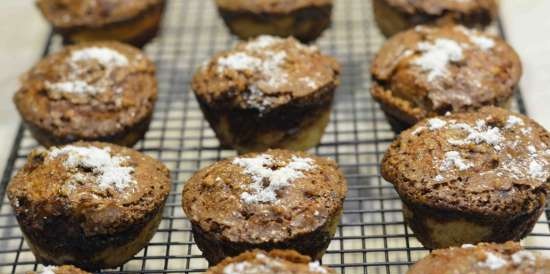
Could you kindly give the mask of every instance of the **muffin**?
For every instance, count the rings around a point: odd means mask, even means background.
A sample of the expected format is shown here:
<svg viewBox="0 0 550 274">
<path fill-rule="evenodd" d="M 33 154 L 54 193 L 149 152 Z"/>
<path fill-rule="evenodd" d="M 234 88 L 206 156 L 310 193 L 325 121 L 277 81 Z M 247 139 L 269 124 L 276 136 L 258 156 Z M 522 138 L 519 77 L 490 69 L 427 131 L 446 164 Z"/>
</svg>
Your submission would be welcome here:
<svg viewBox="0 0 550 274">
<path fill-rule="evenodd" d="M 430 255 L 416 263 L 408 272 L 408 274 L 485 274 L 497 273 L 504 274 L 537 274 L 550 273 L 550 258 L 522 249 L 518 243 L 510 242 L 503 244 L 495 244 L 483 243 L 476 246 L 472 245 L 465 245 L 460 248 L 456 247 L 452 248 L 433 251 Z"/>
<path fill-rule="evenodd" d="M 403 202 L 404 219 L 424 246 L 431 249 L 458 246 L 465 243 L 494 242 L 500 243 L 512 240 L 520 240 L 530 232 L 543 211 L 550 188 L 549 182 L 550 174 L 550 135 L 546 130 L 528 117 L 495 107 L 486 107 L 476 112 L 455 114 L 423 120 L 412 128 L 403 132 L 389 148 L 382 162 L 381 172 L 383 177 L 394 185 Z"/>
<path fill-rule="evenodd" d="M 469 28 L 485 29 L 495 21 L 498 15 L 498 9 L 497 0 L 373 0 L 373 9 L 376 23 L 383 34 L 388 37 L 405 30 L 420 24 L 441 25 L 463 25 Z"/>
<path fill-rule="evenodd" d="M 247 39 L 263 35 L 271 35 L 283 37 L 294 37 L 304 42 L 312 41 L 316 39 L 330 26 L 333 0 L 259 0 L 255 1 L 245 0 L 215 0 L 220 14 L 230 31 L 241 39 Z"/>
<path fill-rule="evenodd" d="M 290 249 L 295 250 L 316 260 L 320 259 L 334 235 L 343 207 L 343 203 L 347 189 L 347 183 L 335 162 L 329 159 L 313 156 L 303 152 L 293 152 L 285 150 L 269 150 L 263 153 L 252 153 L 224 160 L 200 170 L 186 182 L 183 192 L 183 208 L 186 215 L 190 220 L 195 241 L 204 256 L 212 265 L 229 256 L 236 256 L 245 251 L 255 249 L 269 250 L 276 249 Z"/>
<path fill-rule="evenodd" d="M 71 0 L 37 0 L 36 3 L 45 18 L 53 27 L 54 31 L 62 36 L 65 43 L 77 43 L 110 40 L 115 40 L 127 43 L 140 47 L 144 45 L 155 37 L 160 27 L 166 0 L 81 0 L 77 1 Z"/>
<path fill-rule="evenodd" d="M 374 99 L 379 102 L 389 121 L 396 132 L 400 132 L 424 118 L 442 115 L 449 111 L 456 112 L 473 111 L 485 106 L 494 106 L 507 107 L 517 87 L 522 71 L 520 60 L 515 51 L 501 39 L 459 26 L 437 27 L 429 27 L 419 26 L 391 38 L 381 49 L 373 61 L 371 73 L 373 81 L 371 92 Z"/>
<path fill-rule="evenodd" d="M 192 88 L 204 114 L 223 146 L 234 148 L 240 152 L 263 151 L 269 148 L 284 148 L 296 150 L 305 150 L 318 144 L 330 119 L 331 106 L 336 88 L 339 84 L 340 67 L 336 60 L 320 53 L 317 48 L 303 45 L 292 38 L 282 39 L 269 36 L 262 36 L 246 43 L 240 43 L 234 49 L 219 53 L 197 70 L 192 82 Z"/>
<path fill-rule="evenodd" d="M 91 273 L 82 270 L 73 266 L 67 265 L 63 266 L 47 266 L 42 269 L 42 271 L 38 272 L 27 272 L 27 274 L 89 274 Z"/>
<path fill-rule="evenodd" d="M 131 147 L 144 136 L 149 127 L 157 97 L 157 87 L 154 64 L 135 48 L 116 42 L 97 42 L 68 47 L 43 59 L 28 72 L 21 77 L 21 86 L 14 96 L 14 102 L 24 122 L 36 140 L 46 147 L 71 143 L 78 140 L 107 142 Z"/>
<path fill-rule="evenodd" d="M 273 250 L 268 252 L 259 250 L 254 250 L 243 253 L 237 257 L 227 258 L 217 265 L 207 270 L 206 274 L 249 273 L 275 274 L 280 273 L 294 273 L 307 274 L 324 273 L 337 274 L 334 270 L 322 266 L 317 262 L 311 262 L 309 257 L 300 254 L 291 250 Z"/>
<path fill-rule="evenodd" d="M 53 147 L 48 150 L 41 149 L 31 152 L 25 165 L 15 176 L 8 186 L 7 193 L 9 200 L 27 243 L 38 262 L 49 265 L 57 265 L 70 264 L 91 271 L 119 266 L 127 261 L 147 244 L 154 234 L 161 220 L 163 208 L 170 189 L 170 178 L 168 169 L 159 161 L 130 149 L 110 144 L 78 142 L 64 147 Z"/>
</svg>

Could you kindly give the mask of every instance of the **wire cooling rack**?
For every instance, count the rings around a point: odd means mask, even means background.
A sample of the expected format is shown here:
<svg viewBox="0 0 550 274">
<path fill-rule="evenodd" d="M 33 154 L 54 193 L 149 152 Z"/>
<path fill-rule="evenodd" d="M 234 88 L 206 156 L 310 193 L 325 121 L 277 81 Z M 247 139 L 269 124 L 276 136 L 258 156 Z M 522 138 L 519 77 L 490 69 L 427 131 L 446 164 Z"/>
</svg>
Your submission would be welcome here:
<svg viewBox="0 0 550 274">
<path fill-rule="evenodd" d="M 338 58 L 343 66 L 342 83 L 337 94 L 331 122 L 320 145 L 312 152 L 335 159 L 346 174 L 349 185 L 349 191 L 341 224 L 322 262 L 342 273 L 405 273 L 409 265 L 427 254 L 403 221 L 400 201 L 392 186 L 379 176 L 379 163 L 394 135 L 379 108 L 369 95 L 369 66 L 374 54 L 384 40 L 374 23 L 370 0 L 338 0 L 335 7 L 333 25 L 316 43 L 322 50 Z M 216 52 L 230 47 L 237 41 L 228 34 L 211 1 L 203 0 L 171 0 L 168 4 L 162 30 L 158 38 L 146 48 L 146 52 L 157 63 L 160 94 L 152 125 L 144 140 L 137 145 L 138 149 L 164 162 L 172 170 L 173 190 L 168 199 L 163 218 L 158 231 L 150 243 L 125 265 L 104 273 L 191 273 L 204 271 L 208 266 L 193 241 L 188 220 L 184 216 L 180 206 L 183 183 L 197 170 L 220 159 L 234 155 L 233 151 L 220 149 L 219 144 L 201 113 L 190 88 L 189 83 L 195 68 Z M 0 199 L 0 273 L 24 273 L 30 270 L 40 269 L 24 240 L 5 196 L 5 188 L 14 172 L 24 164 L 26 155 L 37 146 L 27 130 L 20 127 L 1 182 Z M 528 249 L 550 251 L 550 209 L 548 209 L 531 234 L 522 242 Z M 50 36 L 44 54 L 60 48 L 60 37 Z M 519 94 L 513 108 L 525 111 Z"/>
</svg>

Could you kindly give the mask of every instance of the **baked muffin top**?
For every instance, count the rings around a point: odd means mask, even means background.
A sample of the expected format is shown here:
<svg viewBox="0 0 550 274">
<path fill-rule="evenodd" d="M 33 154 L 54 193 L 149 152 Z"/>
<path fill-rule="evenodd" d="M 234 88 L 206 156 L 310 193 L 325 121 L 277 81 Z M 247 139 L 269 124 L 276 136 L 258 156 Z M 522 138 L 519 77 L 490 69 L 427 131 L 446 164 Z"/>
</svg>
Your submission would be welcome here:
<svg viewBox="0 0 550 274">
<path fill-rule="evenodd" d="M 463 245 L 462 248 L 453 247 L 448 249 L 442 249 L 433 251 L 430 255 L 416 263 L 408 272 L 408 274 L 467 274 L 471 273 L 482 274 L 525 274 L 550 273 L 550 259 L 538 254 L 522 249 L 518 243 L 512 242 L 508 242 L 504 244 L 495 244 L 483 243 L 476 245 Z"/>
<path fill-rule="evenodd" d="M 239 43 L 234 49 L 216 54 L 211 60 L 203 65 L 194 76 L 192 84 L 193 89 L 200 99 L 212 105 L 222 107 L 233 107 L 245 109 L 253 109 L 263 112 L 285 104 L 296 99 L 308 100 L 322 92 L 332 90 L 338 84 L 340 67 L 336 60 L 322 54 L 316 47 L 303 45 L 293 38 L 280 38 L 264 35 L 248 42 Z"/>
<path fill-rule="evenodd" d="M 395 35 L 381 48 L 372 65 L 372 75 L 375 83 L 372 91 L 377 100 L 400 106 L 404 112 L 418 120 L 422 118 L 442 114 L 448 111 L 463 111 L 475 109 L 485 105 L 493 105 L 504 102 L 511 97 L 522 73 L 521 64 L 519 58 L 513 49 L 501 39 L 493 36 L 459 26 L 435 27 L 420 26 Z"/>
<path fill-rule="evenodd" d="M 76 267 L 68 265 L 64 265 L 64 266 L 45 266 L 41 272 L 27 272 L 27 274 L 89 274 L 89 272 L 84 271 Z"/>
<path fill-rule="evenodd" d="M 333 0 L 216 0 L 216 4 L 221 8 L 229 10 L 240 11 L 246 11 L 256 13 L 289 13 L 299 9 L 318 6 L 332 5 Z"/>
<path fill-rule="evenodd" d="M 136 48 L 116 42 L 96 42 L 67 47 L 43 59 L 28 72 L 21 77 L 21 86 L 14 98 L 15 103 L 23 118 L 56 135 L 61 136 L 71 135 L 81 139 L 95 138 L 116 133 L 141 121 L 152 112 L 157 94 L 157 87 L 154 64 Z"/>
<path fill-rule="evenodd" d="M 86 27 L 101 27 L 108 24 L 132 19 L 147 11 L 151 7 L 164 3 L 164 0 L 69 0 L 36 0 L 37 5 L 47 20 L 53 24 L 57 28 Z"/>
<path fill-rule="evenodd" d="M 21 223 L 30 224 L 37 229 L 46 229 L 49 219 L 60 217 L 70 224 L 77 223 L 86 236 L 110 234 L 123 231 L 151 217 L 164 203 L 170 189 L 170 177 L 168 169 L 157 160 L 131 149 L 110 144 L 80 142 L 61 147 L 53 147 L 48 150 L 41 149 L 31 152 L 25 165 L 14 177 L 8 187 L 8 197 L 13 208 Z"/>
<path fill-rule="evenodd" d="M 438 16 L 453 12 L 468 13 L 473 13 L 480 10 L 487 10 L 491 13 L 493 17 L 496 17 L 497 9 L 497 4 L 495 0 L 384 0 L 390 5 L 403 13 L 410 14 L 424 14 L 432 16 Z"/>
<path fill-rule="evenodd" d="M 276 242 L 287 240 L 312 231 L 323 225 L 341 209 L 347 189 L 346 181 L 334 161 L 326 158 L 313 156 L 304 152 L 292 152 L 285 150 L 269 150 L 264 153 L 251 153 L 221 161 L 199 171 L 187 181 L 183 193 L 183 207 L 187 217 L 199 225 L 204 231 L 216 231 L 227 240 L 239 243 L 245 242 L 250 243 Z"/>
<path fill-rule="evenodd" d="M 549 191 L 550 165 L 550 135 L 546 130 L 528 117 L 495 107 L 485 107 L 478 112 L 455 114 L 423 120 L 412 128 L 403 132 L 389 148 L 382 162 L 382 174 L 385 179 L 392 182 L 405 202 L 429 206 L 442 209 L 459 210 L 465 214 L 481 214 L 494 217 L 505 216 L 514 216 L 535 210 L 543 205 Z"/>
<path fill-rule="evenodd" d="M 328 274 L 332 274 L 337 273 L 333 270 L 322 266 L 317 262 L 310 262 L 310 258 L 300 254 L 292 250 L 273 250 L 268 252 L 260 250 L 254 250 L 245 252 L 236 257 L 227 258 L 215 266 L 207 270 L 206 274 L 269 274 L 284 273 L 315 274 L 319 273 Z"/>
</svg>

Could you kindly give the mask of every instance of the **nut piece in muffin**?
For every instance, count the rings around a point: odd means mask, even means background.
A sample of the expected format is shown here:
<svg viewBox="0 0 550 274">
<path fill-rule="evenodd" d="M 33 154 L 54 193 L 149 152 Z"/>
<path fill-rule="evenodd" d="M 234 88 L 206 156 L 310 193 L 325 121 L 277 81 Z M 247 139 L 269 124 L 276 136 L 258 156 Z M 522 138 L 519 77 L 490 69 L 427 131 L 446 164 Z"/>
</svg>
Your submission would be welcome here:
<svg viewBox="0 0 550 274">
<path fill-rule="evenodd" d="M 339 64 L 335 59 L 321 54 L 317 48 L 303 45 L 292 38 L 285 39 L 268 36 L 263 36 L 248 42 L 239 43 L 234 49 L 220 53 L 198 70 L 193 79 L 192 86 L 204 115 L 215 132 L 222 145 L 232 147 L 240 152 L 263 151 L 269 148 L 283 148 L 297 150 L 305 150 L 318 144 L 330 119 L 331 107 L 335 90 L 339 83 Z"/>
<path fill-rule="evenodd" d="M 28 72 L 21 77 L 21 86 L 13 98 L 24 122 L 38 142 L 46 147 L 65 144 L 80 140 L 89 141 L 102 141 L 131 147 L 142 138 L 148 130 L 157 97 L 157 87 L 154 64 L 137 49 L 117 42 L 97 42 L 68 47 L 43 59 Z"/>
<path fill-rule="evenodd" d="M 463 25 L 469 28 L 485 29 L 495 21 L 498 15 L 498 9 L 497 0 L 373 0 L 373 10 L 378 27 L 385 36 L 389 37 L 397 33 L 421 24 L 436 25 Z"/>
<path fill-rule="evenodd" d="M 259 250 L 255 250 L 245 252 L 236 257 L 227 258 L 215 266 L 207 270 L 206 274 L 235 274 L 256 273 L 267 274 L 288 273 L 311 274 L 337 274 L 334 270 L 320 265 L 319 262 L 311 262 L 309 257 L 300 254 L 292 250 L 273 250 L 268 252 Z"/>
<path fill-rule="evenodd" d="M 473 111 L 487 105 L 507 107 L 517 87 L 522 71 L 520 60 L 515 51 L 502 39 L 460 26 L 432 27 L 419 26 L 391 38 L 381 49 L 375 58 L 371 70 L 373 81 L 371 92 L 374 99 L 379 102 L 394 130 L 400 132 L 424 118 L 442 115 L 449 111 L 456 112 Z"/>
<path fill-rule="evenodd" d="M 229 256 L 236 256 L 245 251 L 253 249 L 293 249 L 316 260 L 320 259 L 329 244 L 338 224 L 343 208 L 343 203 L 347 190 L 347 183 L 336 163 L 330 159 L 313 156 L 304 152 L 293 152 L 285 150 L 269 150 L 263 153 L 252 153 L 218 162 L 199 171 L 187 181 L 183 191 L 183 209 L 190 220 L 195 241 L 210 264 L 215 264 Z"/>
<path fill-rule="evenodd" d="M 24 167 L 17 173 L 8 186 L 7 194 L 27 243 L 38 261 L 42 263 L 55 265 L 70 264 L 90 271 L 119 266 L 127 261 L 147 244 L 154 234 L 161 220 L 163 208 L 170 189 L 170 179 L 169 170 L 159 161 L 131 149 L 110 144 L 78 142 L 64 147 L 53 147 L 48 150 L 35 150 L 28 156 L 28 160 Z"/>
<path fill-rule="evenodd" d="M 143 46 L 155 37 L 160 27 L 165 4 L 165 0 L 42 0 L 37 0 L 36 3 L 47 21 L 53 26 L 55 32 L 60 34 L 63 38 L 65 43 L 77 43 L 110 40 L 115 40 L 131 44 L 138 47 Z"/>
<path fill-rule="evenodd" d="M 330 26 L 333 0 L 257 0 L 253 1 L 247 0 L 216 0 L 219 12 L 230 31 L 241 39 L 247 39 L 263 35 L 271 35 L 283 37 L 287 37 L 292 36 L 304 42 L 312 41 L 316 39 Z"/>
<path fill-rule="evenodd" d="M 46 266 L 39 272 L 27 272 L 27 274 L 91 274 L 76 267 L 69 265 L 65 265 L 63 266 Z"/>
<path fill-rule="evenodd" d="M 530 232 L 543 211 L 549 191 L 550 165 L 550 135 L 546 130 L 528 117 L 495 107 L 486 107 L 477 112 L 456 114 L 427 119 L 401 134 L 389 148 L 382 162 L 381 172 L 383 177 L 394 185 L 403 202 L 403 211 L 405 220 L 423 245 L 430 249 L 461 245 L 465 243 L 494 242 L 500 243 L 512 240 L 520 240 Z"/>
<path fill-rule="evenodd" d="M 473 273 L 480 274 L 537 274 L 550 273 L 550 259 L 539 254 L 522 249 L 519 243 L 511 242 L 507 242 L 503 244 L 495 244 L 483 243 L 476 245 L 465 244 L 461 248 L 455 247 L 447 249 L 436 250 L 426 257 L 415 264 L 407 273 L 410 274 L 469 274 Z"/>
</svg>

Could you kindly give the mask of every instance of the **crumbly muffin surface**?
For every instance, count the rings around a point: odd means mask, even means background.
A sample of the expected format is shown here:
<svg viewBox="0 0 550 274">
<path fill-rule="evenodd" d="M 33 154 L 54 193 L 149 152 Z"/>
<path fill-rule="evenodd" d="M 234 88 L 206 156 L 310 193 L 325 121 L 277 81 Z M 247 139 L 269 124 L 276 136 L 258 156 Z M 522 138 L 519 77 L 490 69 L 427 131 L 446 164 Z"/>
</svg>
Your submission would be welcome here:
<svg viewBox="0 0 550 274">
<path fill-rule="evenodd" d="M 216 0 L 216 4 L 220 7 L 224 9 L 239 11 L 247 11 L 257 13 L 289 13 L 296 10 L 303 8 L 321 6 L 332 5 L 333 0 Z"/>
<path fill-rule="evenodd" d="M 270 150 L 264 153 L 253 153 L 234 158 L 224 160 L 199 171 L 187 182 L 183 192 L 183 207 L 188 218 L 199 224 L 203 230 L 217 232 L 230 241 L 255 243 L 283 241 L 313 231 L 325 223 L 341 209 L 347 188 L 345 179 L 334 161 L 324 158 L 312 156 L 303 152 L 292 152 L 284 150 Z"/>
<path fill-rule="evenodd" d="M 276 273 L 287 273 L 314 274 L 319 273 L 330 274 L 337 273 L 333 270 L 319 265 L 319 262 L 310 262 L 309 257 L 301 255 L 295 251 L 289 250 L 273 250 L 268 252 L 259 250 L 254 250 L 243 253 L 236 257 L 226 259 L 208 270 L 205 274 L 250 274 L 261 273 L 265 274 Z"/>
<path fill-rule="evenodd" d="M 319 92 L 330 91 L 338 84 L 340 67 L 336 60 L 322 54 L 316 47 L 304 45 L 292 38 L 283 39 L 270 36 L 261 36 L 248 42 L 239 43 L 234 49 L 217 54 L 214 58 L 202 66 L 194 76 L 192 85 L 195 92 L 200 99 L 212 105 L 239 107 L 243 109 L 255 109 L 261 112 L 283 105 L 297 98 L 301 99 L 317 97 Z"/>
<path fill-rule="evenodd" d="M 49 218 L 57 216 L 67 216 L 65 221 L 72 224 L 76 222 L 86 236 L 110 234 L 126 230 L 150 217 L 162 207 L 170 189 L 169 171 L 161 162 L 131 149 L 104 143 L 88 143 L 81 142 L 62 147 L 53 147 L 48 150 L 35 150 L 28 157 L 28 162 L 16 175 L 8 186 L 8 196 L 13 207 L 21 222 L 26 225 L 31 224 L 34 229 L 43 229 Z"/>
<path fill-rule="evenodd" d="M 403 112 L 417 120 L 451 111 L 464 111 L 476 109 L 486 105 L 502 105 L 512 96 L 521 75 L 521 64 L 517 55 L 512 48 L 499 38 L 457 26 L 439 27 L 441 28 L 420 26 L 394 36 L 385 44 L 376 57 L 372 66 L 372 75 L 375 82 L 372 91 L 374 97 L 382 103 L 397 107 Z"/>
<path fill-rule="evenodd" d="M 68 265 L 64 265 L 62 266 L 47 266 L 43 268 L 41 272 L 29 272 L 26 274 L 89 274 L 89 272 L 84 271 L 76 267 Z"/>
<path fill-rule="evenodd" d="M 107 24 L 131 19 L 139 15 L 154 6 L 164 3 L 164 0 L 69 0 L 37 0 L 36 3 L 48 21 L 52 22 L 54 26 L 61 28 L 78 27 L 100 27 Z"/>
<path fill-rule="evenodd" d="M 408 274 L 464 274 L 468 273 L 487 274 L 531 274 L 546 273 L 550 272 L 550 258 L 546 258 L 531 251 L 523 250 L 519 244 L 514 242 L 508 242 L 504 244 L 493 244 L 483 243 L 476 245 L 464 245 L 460 248 L 455 247 L 447 249 L 436 250 L 420 261 L 409 270 Z"/>
<path fill-rule="evenodd" d="M 542 207 L 549 192 L 548 183 L 550 176 L 550 135 L 545 129 L 525 116 L 494 107 L 484 107 L 479 112 L 451 115 L 427 119 L 401 134 L 388 150 L 382 164 L 382 174 L 386 180 L 393 183 L 402 198 L 409 203 L 419 204 L 442 209 L 459 210 L 465 214 L 479 214 L 496 217 L 515 216 L 536 210 Z"/>
<path fill-rule="evenodd" d="M 488 10 L 495 13 L 497 5 L 495 0 L 419 0 L 385 0 L 393 7 L 399 9 L 402 13 L 413 14 L 420 13 L 435 16 L 444 14 L 448 12 L 462 12 L 467 13 L 482 9 L 483 10 Z M 494 17 L 497 14 L 493 14 Z"/>
<path fill-rule="evenodd" d="M 94 138 L 114 134 L 134 125 L 146 118 L 153 110 L 157 94 L 154 64 L 137 49 L 117 42 L 97 42 L 68 47 L 45 58 L 21 78 L 21 87 L 13 98 L 23 119 L 57 136 L 73 135 L 83 139 Z"/>
</svg>

